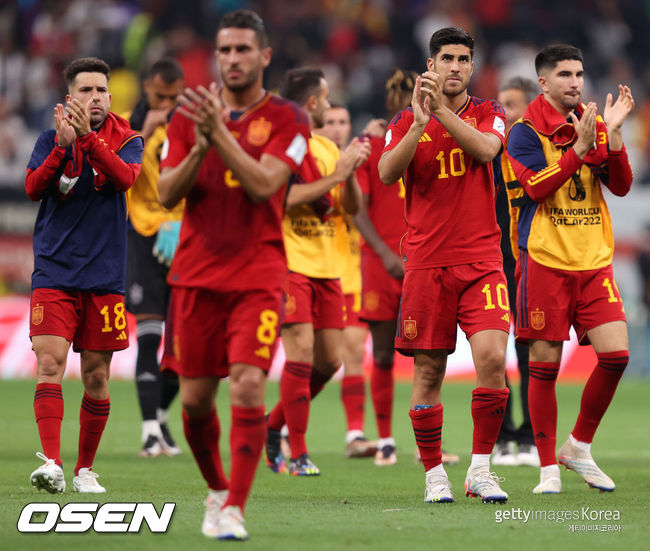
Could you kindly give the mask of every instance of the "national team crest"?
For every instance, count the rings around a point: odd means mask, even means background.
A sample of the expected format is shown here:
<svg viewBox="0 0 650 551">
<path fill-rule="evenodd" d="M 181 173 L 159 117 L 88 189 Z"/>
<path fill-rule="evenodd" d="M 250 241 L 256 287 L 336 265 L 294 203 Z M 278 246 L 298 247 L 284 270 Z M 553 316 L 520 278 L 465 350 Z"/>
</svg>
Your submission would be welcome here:
<svg viewBox="0 0 650 551">
<path fill-rule="evenodd" d="M 44 316 L 44 310 L 43 306 L 39 305 L 32 307 L 32 312 L 31 321 L 33 325 L 39 325 L 42 323 Z"/>
<path fill-rule="evenodd" d="M 410 340 L 416 339 L 417 335 L 417 329 L 416 320 L 409 319 L 403 321 L 404 336 Z"/>
<path fill-rule="evenodd" d="M 364 296 L 364 307 L 369 311 L 376 311 L 379 306 L 379 296 L 377 292 L 373 291 L 367 291 Z"/>
<path fill-rule="evenodd" d="M 248 133 L 247 137 L 250 144 L 254 146 L 262 146 L 267 142 L 270 136 L 272 126 L 271 122 L 264 119 L 264 117 L 251 122 L 248 128 Z"/>
<path fill-rule="evenodd" d="M 531 327 L 536 330 L 542 330 L 545 326 L 545 315 L 544 311 L 536 310 L 530 314 L 531 320 Z"/>
</svg>

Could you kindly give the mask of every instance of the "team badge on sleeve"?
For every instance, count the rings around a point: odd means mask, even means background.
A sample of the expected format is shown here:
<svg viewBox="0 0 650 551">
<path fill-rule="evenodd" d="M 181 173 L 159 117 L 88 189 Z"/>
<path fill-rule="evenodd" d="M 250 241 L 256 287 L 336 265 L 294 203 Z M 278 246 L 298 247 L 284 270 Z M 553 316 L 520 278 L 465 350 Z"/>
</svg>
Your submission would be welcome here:
<svg viewBox="0 0 650 551">
<path fill-rule="evenodd" d="M 385 136 L 385 147 L 389 145 L 392 140 L 392 130 L 388 130 Z"/>
<path fill-rule="evenodd" d="M 297 134 L 294 138 L 289 146 L 286 151 L 287 156 L 293 160 L 297 165 L 301 165 L 305 155 L 307 151 L 307 142 L 303 135 Z"/>
<path fill-rule="evenodd" d="M 503 136 L 505 137 L 505 125 L 504 121 L 500 118 L 499 117 L 495 117 L 493 124 L 493 128 L 499 133 Z"/>
</svg>

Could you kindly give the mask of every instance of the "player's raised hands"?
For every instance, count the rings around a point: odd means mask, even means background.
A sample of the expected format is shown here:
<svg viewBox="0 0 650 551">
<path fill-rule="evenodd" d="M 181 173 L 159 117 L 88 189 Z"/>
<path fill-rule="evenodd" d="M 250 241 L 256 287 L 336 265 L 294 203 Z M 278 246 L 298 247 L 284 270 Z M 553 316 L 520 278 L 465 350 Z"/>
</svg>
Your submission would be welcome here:
<svg viewBox="0 0 650 551">
<path fill-rule="evenodd" d="M 603 119 L 607 127 L 609 132 L 619 130 L 627 117 L 635 107 L 635 103 L 629 87 L 619 84 L 618 88 L 619 94 L 614 104 L 613 101 L 613 96 L 610 92 L 607 95 L 605 108 L 603 114 Z"/>
<path fill-rule="evenodd" d="M 366 125 L 363 130 L 362 134 L 372 137 L 376 137 L 383 138 L 385 135 L 388 122 L 384 119 L 371 119 Z"/>
<path fill-rule="evenodd" d="M 74 129 L 69 123 L 66 112 L 62 104 L 58 103 L 54 109 L 54 116 L 57 139 L 58 145 L 65 147 L 72 145 L 76 138 L 76 134 Z"/>
<path fill-rule="evenodd" d="M 189 88 L 185 89 L 183 94 L 179 99 L 179 113 L 187 117 L 195 123 L 201 131 L 212 141 L 214 131 L 224 126 L 224 120 L 225 114 L 223 105 L 218 95 L 218 89 L 216 83 L 211 83 L 209 90 L 200 85 L 196 90 Z"/>
<path fill-rule="evenodd" d="M 594 102 L 589 102 L 585 108 L 580 121 L 572 111 L 570 114 L 574 127 L 577 138 L 574 148 L 579 157 L 583 158 L 588 151 L 595 145 L 596 133 L 596 127 L 597 107 Z"/>
<path fill-rule="evenodd" d="M 341 152 L 341 154 L 336 164 L 334 173 L 337 177 L 337 181 L 343 181 L 348 179 L 359 165 L 357 163 L 361 164 L 363 161 L 359 162 L 359 158 L 360 154 L 359 149 L 360 142 L 358 138 L 354 138 Z"/>
<path fill-rule="evenodd" d="M 68 121 L 74 130 L 77 136 L 81 137 L 91 132 L 90 108 L 94 100 L 91 98 L 84 106 L 77 98 L 72 98 L 66 105 L 68 116 Z"/>
</svg>

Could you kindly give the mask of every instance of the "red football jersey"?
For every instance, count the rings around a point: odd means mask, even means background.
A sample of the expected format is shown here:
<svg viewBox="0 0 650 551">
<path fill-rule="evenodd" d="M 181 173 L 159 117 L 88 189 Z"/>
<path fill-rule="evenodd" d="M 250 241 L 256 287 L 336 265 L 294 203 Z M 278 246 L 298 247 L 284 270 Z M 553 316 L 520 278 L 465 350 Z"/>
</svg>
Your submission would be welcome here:
<svg viewBox="0 0 650 551">
<path fill-rule="evenodd" d="M 368 159 L 356 172 L 357 179 L 362 191 L 367 197 L 367 209 L 368 215 L 381 239 L 398 255 L 400 242 L 406 231 L 406 222 L 404 208 L 405 188 L 402 180 L 391 186 L 384 185 L 379 178 L 378 165 L 384 146 L 384 138 L 370 138 L 371 153 Z M 364 252 L 375 252 L 364 240 L 362 246 Z"/>
<path fill-rule="evenodd" d="M 170 285 L 223 291 L 267 288 L 282 285 L 286 277 L 287 269 L 282 233 L 282 212 L 286 186 L 282 188 L 267 201 L 256 204 L 249 197 L 215 150 L 211 148 L 203 160 L 193 188 L 187 196 L 179 243 L 168 278 Z M 271 154 L 284 162 L 296 173 L 308 148 L 309 126 L 306 113 L 294 103 L 266 94 L 262 100 L 233 120 L 227 120 L 227 127 L 246 153 L 258 161 L 264 153 Z M 178 113 L 172 117 L 167 134 L 168 142 L 163 149 L 160 167 L 174 167 L 183 160 L 195 142 L 193 122 Z"/>
<path fill-rule="evenodd" d="M 492 162 L 483 164 L 466 154 L 435 117 L 431 117 L 420 139 L 414 156 L 405 173 L 407 235 L 402 242 L 401 251 L 405 259 L 405 269 L 451 266 L 484 261 L 501 261 L 500 231 L 496 221 L 495 200 L 494 164 L 499 162 L 499 155 Z M 456 113 L 464 121 L 480 131 L 493 133 L 504 143 L 505 137 L 505 117 L 503 109 L 498 103 L 468 96 L 467 101 Z M 389 151 L 401 140 L 411 126 L 413 119 L 412 109 L 408 108 L 395 116 L 388 127 L 384 151 Z"/>
</svg>

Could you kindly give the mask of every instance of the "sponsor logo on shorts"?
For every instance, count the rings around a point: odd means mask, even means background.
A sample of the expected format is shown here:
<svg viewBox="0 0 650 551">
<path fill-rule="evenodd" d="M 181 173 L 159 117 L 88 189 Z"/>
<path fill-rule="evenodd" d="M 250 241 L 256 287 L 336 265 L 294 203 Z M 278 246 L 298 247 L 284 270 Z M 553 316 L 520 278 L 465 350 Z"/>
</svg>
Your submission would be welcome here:
<svg viewBox="0 0 650 551">
<path fill-rule="evenodd" d="M 44 315 L 44 310 L 43 306 L 37 304 L 37 305 L 32 308 L 32 324 L 35 325 L 39 325 L 42 323 Z"/>
<path fill-rule="evenodd" d="M 105 503 L 101 505 L 97 503 L 68 503 L 62 507 L 57 503 L 29 503 L 22 509 L 17 525 L 18 531 L 22 533 L 44 533 L 48 532 L 67 533 L 85 533 L 92 529 L 95 533 L 139 533 L 145 522 L 152 533 L 166 533 L 175 508 L 175 503 L 165 503 L 159 515 L 153 503 Z M 125 520 L 126 515 L 130 515 L 130 520 Z"/>
<path fill-rule="evenodd" d="M 410 319 L 403 321 L 404 336 L 410 340 L 416 339 L 417 335 L 417 329 L 416 320 Z"/>
<path fill-rule="evenodd" d="M 271 131 L 272 125 L 271 121 L 267 121 L 263 117 L 251 122 L 249 126 L 247 138 L 249 143 L 254 146 L 262 146 L 268 141 Z"/>
<path fill-rule="evenodd" d="M 544 311 L 541 311 L 537 309 L 530 314 L 531 320 L 531 327 L 536 330 L 542 330 L 545 326 L 545 315 Z"/>
</svg>

